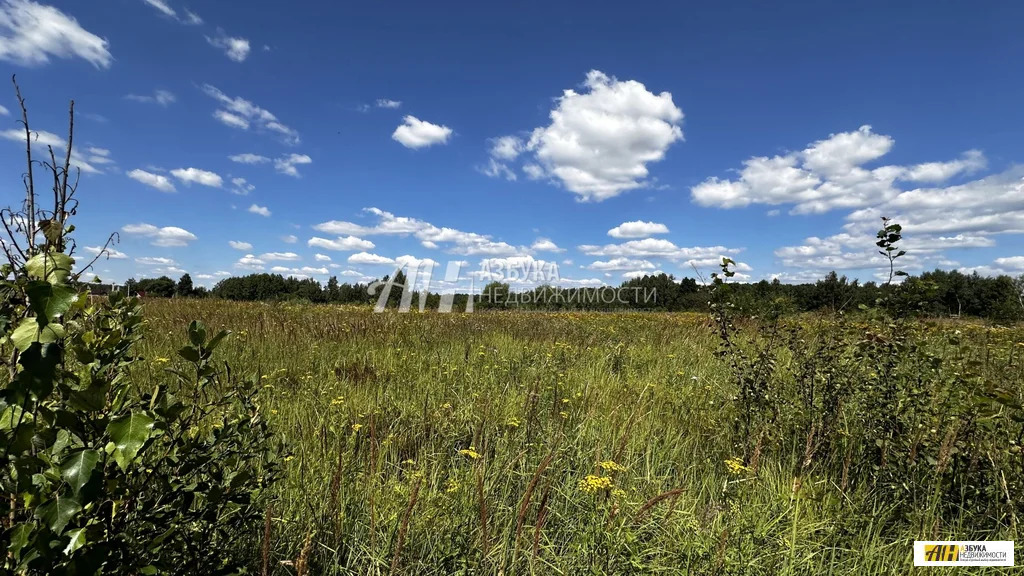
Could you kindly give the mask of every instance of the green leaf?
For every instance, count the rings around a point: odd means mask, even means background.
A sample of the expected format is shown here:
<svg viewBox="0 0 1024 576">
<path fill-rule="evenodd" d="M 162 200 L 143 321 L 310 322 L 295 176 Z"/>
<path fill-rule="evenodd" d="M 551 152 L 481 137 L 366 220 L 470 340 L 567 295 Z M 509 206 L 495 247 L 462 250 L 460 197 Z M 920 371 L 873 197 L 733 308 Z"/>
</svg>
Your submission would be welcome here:
<svg viewBox="0 0 1024 576">
<path fill-rule="evenodd" d="M 189 361 L 194 363 L 199 362 L 201 358 L 199 350 L 193 347 L 185 346 L 178 350 L 178 354 L 183 358 Z"/>
<path fill-rule="evenodd" d="M 73 489 L 75 494 L 78 494 L 83 486 L 87 483 L 100 458 L 100 454 L 95 450 L 87 449 L 83 449 L 75 452 L 66 459 L 61 465 L 61 474 L 63 479 L 70 484 Z"/>
<path fill-rule="evenodd" d="M 61 534 L 67 524 L 82 508 L 81 504 L 76 498 L 58 495 L 44 504 L 43 504 L 36 509 L 36 516 L 45 522 L 55 534 Z"/>
<path fill-rule="evenodd" d="M 28 349 L 31 344 L 35 342 L 46 343 L 51 343 L 65 336 L 65 330 L 61 324 L 51 323 L 45 325 L 41 327 L 37 318 L 25 318 L 13 332 L 10 337 L 15 346 L 18 350 L 23 352 Z"/>
<path fill-rule="evenodd" d="M 31 283 L 26 290 L 29 300 L 30 308 L 35 312 L 37 316 L 45 319 L 48 324 L 65 313 L 78 298 L 78 292 L 69 286 L 39 281 Z"/>
<path fill-rule="evenodd" d="M 224 338 L 231 334 L 231 331 L 227 330 L 222 330 L 210 340 L 206 347 L 207 350 L 211 352 L 216 349 Z"/>
<path fill-rule="evenodd" d="M 8 552 L 17 556 L 18 552 L 28 545 L 33 526 L 31 523 L 23 523 L 14 527 L 10 533 L 10 542 Z"/>
<path fill-rule="evenodd" d="M 206 336 L 206 330 L 205 326 L 202 322 L 192 321 L 188 328 L 188 335 L 191 343 L 197 348 L 202 347 L 205 342 Z"/>
<path fill-rule="evenodd" d="M 80 529 L 73 530 L 68 533 L 70 537 L 70 542 L 64 550 L 65 555 L 70 555 L 86 544 L 86 528 L 78 528 Z"/>
<path fill-rule="evenodd" d="M 107 427 L 107 432 L 110 436 L 115 446 L 114 458 L 122 470 L 126 470 L 128 465 L 137 455 L 139 451 L 152 434 L 155 419 L 141 412 L 133 412 L 127 415 L 110 422 Z"/>
<path fill-rule="evenodd" d="M 55 283 L 65 283 L 71 274 L 74 263 L 74 259 L 67 255 L 62 253 L 42 253 L 34 256 L 26 262 L 25 268 L 31 278 L 42 280 Z"/>
</svg>

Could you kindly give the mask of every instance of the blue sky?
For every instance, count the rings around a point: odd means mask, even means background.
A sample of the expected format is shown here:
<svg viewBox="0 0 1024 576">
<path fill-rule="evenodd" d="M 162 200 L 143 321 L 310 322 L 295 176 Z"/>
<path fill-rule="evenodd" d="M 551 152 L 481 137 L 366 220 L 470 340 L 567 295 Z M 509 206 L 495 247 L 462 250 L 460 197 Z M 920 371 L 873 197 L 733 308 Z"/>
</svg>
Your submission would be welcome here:
<svg viewBox="0 0 1024 576">
<path fill-rule="evenodd" d="M 82 256 L 118 231 L 117 257 L 96 263 L 102 279 L 189 274 L 208 287 L 225 275 L 261 271 L 354 281 L 389 273 L 396 263 L 465 261 L 465 270 L 556 267 L 564 285 L 617 284 L 629 276 L 661 270 L 679 276 L 711 272 L 721 254 L 736 259 L 743 279 L 811 280 L 832 269 L 868 281 L 881 271 L 871 241 L 882 214 L 905 224 L 908 271 L 942 267 L 996 273 L 1024 274 L 1023 77 L 1012 70 L 1024 57 L 1024 5 L 1012 3 L 863 2 L 843 7 L 819 3 L 567 3 L 463 4 L 453 9 L 420 2 L 185 2 L 178 0 L 105 0 L 97 2 L 0 0 L 0 69 L 19 78 L 40 143 L 65 133 L 67 99 L 76 99 L 76 164 L 83 169 L 77 239 Z M 5 204 L 19 201 L 23 161 L 12 89 L 0 102 L 0 156 Z"/>
</svg>

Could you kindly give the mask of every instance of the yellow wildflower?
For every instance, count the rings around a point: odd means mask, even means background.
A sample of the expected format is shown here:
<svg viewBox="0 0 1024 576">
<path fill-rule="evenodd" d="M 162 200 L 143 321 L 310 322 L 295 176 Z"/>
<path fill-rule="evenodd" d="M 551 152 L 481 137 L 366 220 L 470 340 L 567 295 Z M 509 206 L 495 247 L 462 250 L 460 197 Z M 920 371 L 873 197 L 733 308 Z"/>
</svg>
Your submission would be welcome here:
<svg viewBox="0 0 1024 576">
<path fill-rule="evenodd" d="M 481 454 L 475 451 L 475 448 L 471 446 L 467 449 L 460 449 L 458 452 L 459 454 L 467 457 L 473 460 L 476 460 L 482 458 Z"/>
<path fill-rule="evenodd" d="M 351 424 L 351 428 L 353 432 L 358 432 L 363 426 L 363 425 L 359 423 Z"/>
<path fill-rule="evenodd" d="M 584 479 L 579 481 L 579 491 L 587 493 L 595 493 L 602 490 L 610 490 L 613 486 L 612 479 L 608 477 L 592 475 L 587 475 Z"/>
<path fill-rule="evenodd" d="M 609 460 L 607 461 L 603 461 L 598 463 L 598 467 L 606 471 L 618 472 L 625 471 L 625 467 L 622 466 L 613 461 Z"/>
<path fill-rule="evenodd" d="M 446 485 L 445 490 L 446 493 L 452 493 L 456 492 L 460 489 L 461 485 L 457 480 L 453 478 L 454 479 L 449 479 Z"/>
<path fill-rule="evenodd" d="M 749 470 L 749 468 L 743 464 L 742 458 L 734 457 L 724 461 L 730 474 L 737 475 L 741 473 Z"/>
</svg>

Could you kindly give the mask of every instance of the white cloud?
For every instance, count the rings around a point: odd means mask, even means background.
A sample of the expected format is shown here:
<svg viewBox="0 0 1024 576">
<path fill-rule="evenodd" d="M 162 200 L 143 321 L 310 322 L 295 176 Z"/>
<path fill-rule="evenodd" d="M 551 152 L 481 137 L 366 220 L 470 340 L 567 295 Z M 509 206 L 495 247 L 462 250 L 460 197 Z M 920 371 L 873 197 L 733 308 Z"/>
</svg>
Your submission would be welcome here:
<svg viewBox="0 0 1024 576">
<path fill-rule="evenodd" d="M 258 164 L 270 162 L 270 158 L 252 153 L 244 153 L 235 155 L 229 156 L 230 160 L 237 163 L 248 164 Z"/>
<path fill-rule="evenodd" d="M 281 240 L 286 243 L 293 244 L 297 242 L 298 240 L 297 236 L 293 235 L 287 235 L 282 237 L 281 236 Z"/>
<path fill-rule="evenodd" d="M 156 89 L 152 95 L 147 95 L 129 94 L 124 98 L 143 103 L 154 103 L 164 107 L 168 106 L 176 101 L 176 97 L 172 92 L 161 89 Z"/>
<path fill-rule="evenodd" d="M 433 145 L 446 143 L 454 131 L 446 126 L 434 124 L 429 122 L 420 120 L 413 116 L 407 114 L 404 118 L 404 123 L 395 129 L 392 138 L 408 148 L 416 149 Z"/>
<path fill-rule="evenodd" d="M 223 110 L 245 120 L 261 129 L 279 133 L 283 136 L 286 143 L 293 145 L 300 143 L 300 137 L 297 131 L 281 123 L 274 114 L 240 97 L 233 98 L 228 96 L 214 86 L 207 84 L 202 89 L 209 96 L 219 102 Z"/>
<path fill-rule="evenodd" d="M 31 130 L 30 141 L 33 147 L 43 147 L 51 146 L 56 150 L 65 150 L 66 140 L 54 133 L 42 130 Z M 85 173 L 99 174 L 103 171 L 92 164 L 111 163 L 109 158 L 104 156 L 96 157 L 95 155 L 85 158 L 73 150 L 71 160 L 72 167 L 76 168 Z M 24 153 L 24 148 L 26 137 L 24 129 L 12 129 L 0 131 L 0 138 L 20 143 L 22 148 L 21 152 Z M 96 162 L 97 157 L 100 161 Z"/>
<path fill-rule="evenodd" d="M 558 181 L 581 200 L 601 201 L 632 189 L 649 186 L 647 164 L 662 160 L 670 146 L 684 137 L 680 126 L 684 114 L 674 103 L 670 92 L 654 94 L 638 81 L 620 81 L 594 69 L 587 74 L 582 94 L 571 89 L 565 90 L 550 113 L 551 124 L 533 130 L 523 150 L 531 154 L 531 160 L 522 168 L 531 179 L 550 178 Z M 503 136 L 491 150 L 492 158 L 508 160 L 519 155 L 515 141 Z"/>
<path fill-rule="evenodd" d="M 224 51 L 226 56 L 230 59 L 236 62 L 243 62 L 248 56 L 250 52 L 250 43 L 248 39 L 228 36 L 223 30 L 218 29 L 215 37 L 206 37 L 209 44 Z"/>
<path fill-rule="evenodd" d="M 82 58 L 98 68 L 108 68 L 113 60 L 106 40 L 82 28 L 75 19 L 53 7 L 40 4 L 32 0 L 3 0 L 0 4 L 0 59 L 26 66 L 35 66 L 47 63 L 51 57 L 64 58 Z"/>
<path fill-rule="evenodd" d="M 0 116 L 5 116 L 9 115 L 9 110 L 5 107 L 2 105 L 0 105 Z"/>
<path fill-rule="evenodd" d="M 187 9 L 184 9 L 184 15 L 180 16 L 165 0 L 142 0 L 163 14 L 181 23 L 189 25 L 200 25 L 204 21 L 196 14 Z"/>
<path fill-rule="evenodd" d="M 857 208 L 888 201 L 901 193 L 896 183 L 900 181 L 921 181 L 936 182 L 981 169 L 985 164 L 984 156 L 977 150 L 968 151 L 961 159 L 950 162 L 932 162 L 909 167 L 887 165 L 869 169 L 863 166 L 882 157 L 892 149 L 894 141 L 891 137 L 874 133 L 869 126 L 862 126 L 856 131 L 833 134 L 826 139 L 812 143 L 802 151 L 771 157 L 754 157 L 745 161 L 738 180 L 724 180 L 713 177 L 691 188 L 692 200 L 701 205 L 728 208 L 746 206 L 753 203 L 774 205 L 794 204 L 792 212 L 797 214 L 820 213 L 839 208 Z"/>
<path fill-rule="evenodd" d="M 182 168 L 171 170 L 171 173 L 174 177 L 187 184 L 195 183 L 210 187 L 222 188 L 223 182 L 221 176 L 212 172 L 191 167 L 187 168 Z"/>
<path fill-rule="evenodd" d="M 215 119 L 230 127 L 246 130 L 249 128 L 250 124 L 246 119 L 238 115 L 219 109 L 214 111 L 213 115 Z"/>
<path fill-rule="evenodd" d="M 296 154 L 292 153 L 274 160 L 275 169 L 279 172 L 294 177 L 300 177 L 296 165 L 312 164 L 312 160 L 308 155 L 302 154 Z"/>
<path fill-rule="evenodd" d="M 248 212 L 260 215 L 265 217 L 269 217 L 272 213 L 268 208 L 264 206 L 260 206 L 254 203 L 248 208 Z"/>
<path fill-rule="evenodd" d="M 307 245 L 311 247 L 317 247 L 329 250 L 339 251 L 370 250 L 376 247 L 373 242 L 349 235 L 344 237 L 340 236 L 334 240 L 327 239 L 318 237 L 314 237 L 308 240 Z"/>
<path fill-rule="evenodd" d="M 174 10 L 167 4 L 162 0 L 144 0 L 144 2 L 155 8 L 159 11 L 168 16 L 172 17 L 176 17 L 176 11 Z"/>
<path fill-rule="evenodd" d="M 237 241 L 232 240 L 228 242 L 231 248 L 242 251 L 248 251 L 252 249 L 252 244 L 247 242 Z"/>
<path fill-rule="evenodd" d="M 669 230 L 666 225 L 653 222 L 647 222 L 638 220 L 623 223 L 609 230 L 607 233 L 611 237 L 623 239 L 628 238 L 641 238 L 648 237 L 655 234 L 668 234 Z"/>
<path fill-rule="evenodd" d="M 177 264 L 175 260 L 163 257 L 141 257 L 134 260 L 140 264 L 150 266 L 173 266 Z"/>
<path fill-rule="evenodd" d="M 315 261 L 322 262 L 329 262 L 332 260 L 330 256 L 318 253 L 314 255 Z"/>
<path fill-rule="evenodd" d="M 594 270 L 609 271 L 626 271 L 640 269 L 654 269 L 655 265 L 651 262 L 646 260 L 637 260 L 626 258 L 616 258 L 606 261 L 595 261 L 587 267 Z"/>
<path fill-rule="evenodd" d="M 484 174 L 491 177 L 504 176 L 507 180 L 515 181 L 517 177 L 514 171 L 506 164 L 516 159 L 525 149 L 523 140 L 515 136 L 503 136 L 490 140 L 490 157 L 487 165 L 479 170 Z"/>
<path fill-rule="evenodd" d="M 932 162 L 920 164 L 910 167 L 903 179 L 910 181 L 940 183 L 960 174 L 972 174 L 987 167 L 987 161 L 983 154 L 980 150 L 969 150 L 959 159 L 947 162 Z"/>
<path fill-rule="evenodd" d="M 641 278 L 647 276 L 658 276 L 664 273 L 662 270 L 635 270 L 622 273 L 622 277 L 629 279 Z"/>
<path fill-rule="evenodd" d="M 495 256 L 521 254 L 526 252 L 526 248 L 513 246 L 503 242 L 492 240 L 490 236 L 444 227 L 438 227 L 416 218 L 400 217 L 377 208 L 366 208 L 364 211 L 378 216 L 379 220 L 375 226 L 366 226 L 344 221 L 329 221 L 313 226 L 317 231 L 340 235 L 413 235 L 427 247 L 447 244 L 449 253 L 465 255 L 486 255 Z"/>
<path fill-rule="evenodd" d="M 399 108 L 403 102 L 387 99 L 377 99 L 376 104 L 377 108 L 395 109 Z"/>
<path fill-rule="evenodd" d="M 265 262 L 256 257 L 252 254 L 247 254 L 236 262 L 234 266 L 238 268 L 257 271 L 263 271 Z"/>
<path fill-rule="evenodd" d="M 720 254 L 732 254 L 737 253 L 741 250 L 721 246 L 699 247 L 680 247 L 665 239 L 646 238 L 641 240 L 633 240 L 620 244 L 608 244 L 603 246 L 589 245 L 581 245 L 577 248 L 586 255 L 602 257 L 663 258 L 676 262 L 697 258 L 715 257 Z"/>
<path fill-rule="evenodd" d="M 559 248 L 552 240 L 545 238 L 539 238 L 531 245 L 531 249 L 536 251 L 563 252 L 566 250 Z"/>
<path fill-rule="evenodd" d="M 290 268 L 282 266 L 275 266 L 270 269 L 271 272 L 287 276 L 291 276 L 300 279 L 307 278 L 314 275 L 324 275 L 328 274 L 328 269 L 323 267 L 318 268 L 309 266 L 298 268 Z"/>
<path fill-rule="evenodd" d="M 231 192 L 238 195 L 247 195 L 255 189 L 255 186 L 247 182 L 246 178 L 236 177 L 231 180 L 232 185 Z"/>
<path fill-rule="evenodd" d="M 172 182 L 166 176 L 149 172 L 139 169 L 135 169 L 125 173 L 128 177 L 141 183 L 164 192 L 174 192 L 176 190 Z"/>
<path fill-rule="evenodd" d="M 348 257 L 347 262 L 354 264 L 388 265 L 394 264 L 396 262 L 389 258 L 365 252 L 359 252 Z"/>
<path fill-rule="evenodd" d="M 197 240 L 196 236 L 183 228 L 171 226 L 165 227 L 159 227 L 146 223 L 125 225 L 122 229 L 122 232 L 128 235 L 132 235 L 146 237 L 151 239 L 154 246 L 171 247 L 187 246 L 189 242 Z"/>
<path fill-rule="evenodd" d="M 301 259 L 298 254 L 291 252 L 269 252 L 260 255 L 259 258 L 264 261 L 297 261 Z"/>
<path fill-rule="evenodd" d="M 104 258 L 118 260 L 127 258 L 126 254 L 110 247 L 105 248 L 102 246 L 87 246 L 83 249 L 88 253 L 94 255 L 99 255 L 102 253 Z"/>
</svg>

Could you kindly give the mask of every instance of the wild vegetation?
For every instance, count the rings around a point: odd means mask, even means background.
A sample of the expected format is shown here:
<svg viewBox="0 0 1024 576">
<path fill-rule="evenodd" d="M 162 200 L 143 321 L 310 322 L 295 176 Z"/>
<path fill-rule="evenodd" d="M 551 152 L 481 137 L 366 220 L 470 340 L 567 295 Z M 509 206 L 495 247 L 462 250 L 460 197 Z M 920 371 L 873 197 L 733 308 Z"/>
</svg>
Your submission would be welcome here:
<svg viewBox="0 0 1024 576">
<path fill-rule="evenodd" d="M 81 291 L 69 219 L 76 209 L 68 159 L 58 165 L 52 154 L 45 167 L 55 180 L 53 207 L 37 207 L 30 158 L 25 207 L 2 215 L 8 234 L 0 315 L 7 380 L 0 395 L 0 506 L 5 572 L 24 574 L 906 574 L 914 539 L 1018 539 L 1024 486 L 1023 327 L 968 319 L 928 319 L 930 301 L 908 281 L 896 286 L 902 230 L 883 220 L 876 246 L 892 265 L 874 300 L 797 315 L 784 293 L 750 305 L 727 259 L 701 295 L 710 306 L 701 313 L 578 312 L 374 313 L 365 306 L 230 301 L 222 299 L 91 297 Z"/>
</svg>

